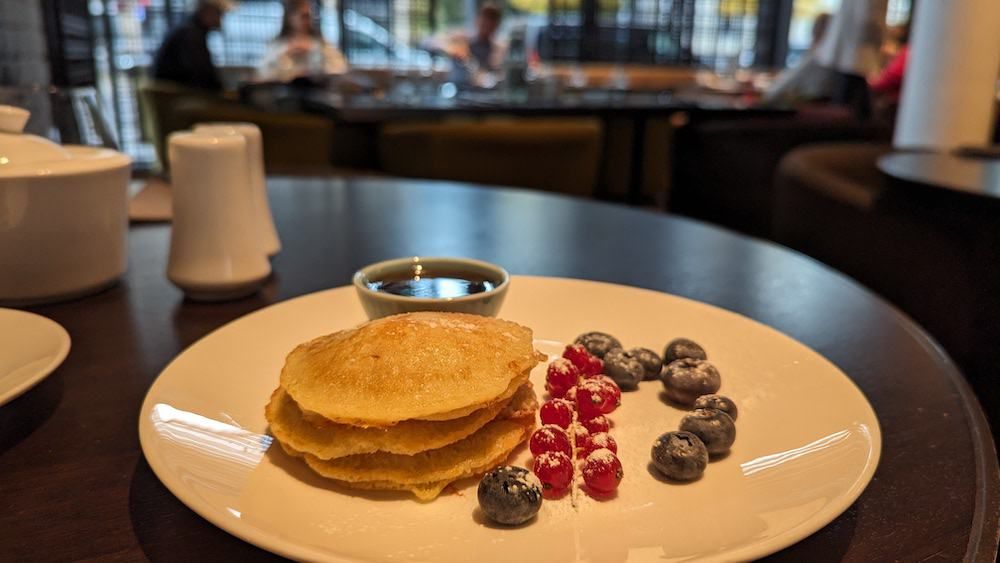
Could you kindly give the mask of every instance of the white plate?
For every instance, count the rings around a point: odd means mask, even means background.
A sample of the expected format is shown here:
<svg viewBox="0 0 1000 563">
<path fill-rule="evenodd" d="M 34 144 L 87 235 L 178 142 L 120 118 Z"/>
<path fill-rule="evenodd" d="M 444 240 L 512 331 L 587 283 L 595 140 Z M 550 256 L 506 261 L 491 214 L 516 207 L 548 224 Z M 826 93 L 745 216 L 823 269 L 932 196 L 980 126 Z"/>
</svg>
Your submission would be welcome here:
<svg viewBox="0 0 1000 563">
<path fill-rule="evenodd" d="M 702 480 L 681 486 L 659 480 L 647 469 L 651 444 L 660 433 L 676 429 L 683 412 L 660 401 L 660 383 L 644 382 L 638 392 L 623 394 L 623 405 L 611 416 L 625 476 L 616 498 L 600 503 L 583 496 L 575 511 L 569 499 L 545 502 L 535 522 L 516 529 L 494 528 L 475 518 L 476 480 L 468 479 L 456 493 L 423 505 L 395 493 L 365 494 L 348 491 L 311 474 L 303 465 L 270 445 L 262 409 L 277 382 L 285 355 L 299 342 L 365 321 L 352 287 L 320 292 L 272 306 L 232 322 L 194 344 L 171 363 L 151 387 L 141 410 L 139 425 L 142 448 L 154 472 L 181 501 L 224 530 L 264 548 L 289 557 L 312 560 L 549 561 L 743 560 L 763 556 L 799 541 L 834 519 L 858 497 L 873 475 L 881 451 L 877 418 L 863 395 L 843 373 L 817 353 L 770 328 L 730 312 L 666 294 L 622 286 L 566 279 L 515 277 L 501 316 L 534 328 L 538 349 L 558 355 L 563 343 L 590 329 L 615 333 L 627 347 L 642 346 L 660 350 L 671 337 L 686 336 L 702 344 L 723 375 L 722 392 L 738 402 L 737 440 L 729 456 L 710 464 Z M 525 467 L 530 455 L 522 449 L 512 462 Z M 544 366 L 532 375 L 537 388 L 542 389 Z"/>
<path fill-rule="evenodd" d="M 49 319 L 32 313 L 13 309 L 0 308 L 0 406 L 17 397 L 45 378 L 63 362 L 70 349 L 70 336 L 60 325 Z"/>
</svg>

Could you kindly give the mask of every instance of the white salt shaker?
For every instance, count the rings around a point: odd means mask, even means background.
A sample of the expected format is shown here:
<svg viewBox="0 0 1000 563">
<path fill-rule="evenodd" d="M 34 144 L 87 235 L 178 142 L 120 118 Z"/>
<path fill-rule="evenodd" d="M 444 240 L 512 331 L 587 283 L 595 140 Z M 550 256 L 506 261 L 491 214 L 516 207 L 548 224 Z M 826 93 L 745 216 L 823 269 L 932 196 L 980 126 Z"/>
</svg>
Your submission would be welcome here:
<svg viewBox="0 0 1000 563">
<path fill-rule="evenodd" d="M 251 294 L 260 288 L 271 273 L 270 263 L 257 235 L 257 215 L 247 189 L 250 179 L 246 139 L 241 135 L 217 135 L 195 132 L 177 132 L 170 135 L 168 142 L 173 189 L 173 222 L 167 275 L 170 281 L 183 290 L 188 297 L 198 300 L 218 300 L 233 299 Z"/>
<path fill-rule="evenodd" d="M 268 199 L 263 158 L 262 134 L 259 128 L 251 123 L 236 122 L 232 123 L 197 123 L 192 130 L 196 132 L 206 133 L 219 136 L 230 135 L 242 135 L 247 141 L 248 160 L 250 169 L 250 189 L 258 224 L 256 230 L 267 256 L 275 256 L 281 249 L 281 242 L 274 223 Z"/>
</svg>

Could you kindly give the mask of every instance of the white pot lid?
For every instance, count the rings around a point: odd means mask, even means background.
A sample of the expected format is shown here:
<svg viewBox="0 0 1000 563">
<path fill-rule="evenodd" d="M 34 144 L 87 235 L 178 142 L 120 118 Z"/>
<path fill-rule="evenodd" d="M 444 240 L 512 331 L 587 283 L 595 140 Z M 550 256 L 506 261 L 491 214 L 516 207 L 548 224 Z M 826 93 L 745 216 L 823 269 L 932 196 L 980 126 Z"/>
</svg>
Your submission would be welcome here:
<svg viewBox="0 0 1000 563">
<path fill-rule="evenodd" d="M 69 152 L 59 145 L 47 139 L 22 132 L 30 114 L 27 110 L 11 106 L 0 105 L 0 170 L 7 166 L 31 164 L 45 164 L 68 160 L 72 158 Z"/>
</svg>

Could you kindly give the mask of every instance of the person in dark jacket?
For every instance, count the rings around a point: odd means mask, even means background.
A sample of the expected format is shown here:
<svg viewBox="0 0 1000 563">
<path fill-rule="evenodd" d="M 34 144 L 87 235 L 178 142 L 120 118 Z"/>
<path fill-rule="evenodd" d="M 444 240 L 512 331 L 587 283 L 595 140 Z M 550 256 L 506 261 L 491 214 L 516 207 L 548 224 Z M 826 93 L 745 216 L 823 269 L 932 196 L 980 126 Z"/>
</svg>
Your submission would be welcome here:
<svg viewBox="0 0 1000 563">
<path fill-rule="evenodd" d="M 208 32 L 220 29 L 223 14 L 233 7 L 232 0 L 199 0 L 195 12 L 183 23 L 172 30 L 159 48 L 154 61 L 153 75 L 155 79 L 168 81 L 209 91 L 217 92 L 222 89 L 222 84 L 208 48 L 207 41 Z"/>
</svg>

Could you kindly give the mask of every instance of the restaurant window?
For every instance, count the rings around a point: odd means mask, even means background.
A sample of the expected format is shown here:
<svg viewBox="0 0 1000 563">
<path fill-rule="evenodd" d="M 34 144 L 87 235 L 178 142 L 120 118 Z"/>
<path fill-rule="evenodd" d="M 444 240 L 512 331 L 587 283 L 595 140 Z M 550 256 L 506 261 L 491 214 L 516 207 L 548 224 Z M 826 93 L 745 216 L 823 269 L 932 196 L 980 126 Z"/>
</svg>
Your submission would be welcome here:
<svg viewBox="0 0 1000 563">
<path fill-rule="evenodd" d="M 552 59 L 577 59 L 602 61 L 681 64 L 715 67 L 737 64 L 747 66 L 758 63 L 755 52 L 762 37 L 766 37 L 777 22 L 771 15 L 780 13 L 776 8 L 785 0 L 553 0 L 550 4 L 548 27 L 542 35 L 541 50 Z M 762 13 L 770 15 L 766 20 L 758 17 Z"/>
<path fill-rule="evenodd" d="M 836 11 L 841 0 L 497 0 L 505 13 L 503 30 L 524 25 L 530 42 L 543 59 L 557 61 L 593 61 L 693 65 L 721 70 L 793 62 L 808 46 L 812 21 L 818 13 Z M 94 57 L 106 121 L 115 124 L 122 149 L 133 157 L 140 168 L 153 162 L 152 148 L 142 141 L 137 93 L 140 80 L 148 74 L 155 53 L 168 31 L 188 15 L 197 0 L 88 0 L 89 11 L 94 25 Z M 430 55 L 418 46 L 429 35 L 459 28 L 471 28 L 480 0 L 314 0 L 324 37 L 340 46 L 353 66 L 427 67 L 432 64 Z M 224 18 L 221 33 L 211 35 L 209 46 L 228 87 L 250 78 L 268 43 L 280 30 L 282 10 L 280 0 L 243 0 Z M 889 0 L 887 21 L 891 26 L 908 20 L 912 0 Z"/>
<path fill-rule="evenodd" d="M 122 149 L 134 159 L 137 168 L 148 168 L 155 162 L 152 146 L 142 140 L 138 99 L 139 84 L 149 73 L 157 50 L 169 31 L 190 14 L 197 0 L 90 0 L 88 7 L 95 31 L 94 51 L 98 77 L 97 84 L 107 110 L 106 120 L 116 124 Z M 281 2 L 277 0 L 243 0 L 224 17 L 221 32 L 209 35 L 209 47 L 225 84 L 230 88 L 251 77 L 269 42 L 280 30 L 282 14 Z M 341 31 L 337 0 L 318 0 L 316 4 L 323 36 L 329 41 L 339 43 Z"/>
<path fill-rule="evenodd" d="M 418 49 L 419 42 L 429 35 L 435 26 L 434 11 L 435 0 L 411 0 L 405 1 L 383 0 L 343 0 L 343 29 L 344 39 L 340 44 L 348 61 L 355 66 L 380 66 L 387 65 L 397 67 L 430 66 L 430 54 Z"/>
<path fill-rule="evenodd" d="M 793 65 L 804 52 L 810 48 L 812 27 L 815 18 L 822 13 L 834 14 L 839 8 L 842 0 L 795 0 L 788 38 L 788 64 Z M 888 0 L 886 23 L 889 27 L 902 25 L 909 21 L 912 8 L 912 0 Z"/>
<path fill-rule="evenodd" d="M 153 163 L 154 155 L 151 146 L 142 141 L 137 94 L 140 82 L 149 72 L 158 47 L 171 28 L 180 23 L 194 8 L 197 0 L 89 0 L 89 10 L 96 32 L 94 49 L 98 73 L 98 87 L 108 111 L 107 120 L 116 123 L 123 150 L 134 158 L 138 167 L 148 167 Z M 314 0 L 321 30 L 325 38 L 341 47 L 351 64 L 358 66 L 392 65 L 397 66 L 430 65 L 430 54 L 413 47 L 430 33 L 433 26 L 432 7 L 441 0 L 342 0 Z M 209 47 L 227 88 L 251 78 L 269 43 L 280 32 L 282 8 L 280 0 L 243 0 L 224 17 L 221 32 L 209 35 Z"/>
</svg>

